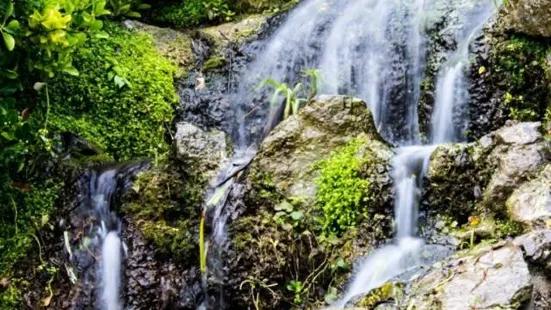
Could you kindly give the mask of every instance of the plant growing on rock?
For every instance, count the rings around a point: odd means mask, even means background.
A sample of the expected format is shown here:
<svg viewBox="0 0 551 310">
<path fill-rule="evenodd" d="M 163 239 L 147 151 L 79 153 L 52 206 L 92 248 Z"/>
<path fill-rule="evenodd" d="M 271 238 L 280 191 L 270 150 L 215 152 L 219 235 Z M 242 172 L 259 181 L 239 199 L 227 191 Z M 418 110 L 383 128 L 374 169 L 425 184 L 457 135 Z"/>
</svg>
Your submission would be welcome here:
<svg viewBox="0 0 551 310">
<path fill-rule="evenodd" d="M 281 97 L 285 98 L 283 102 L 284 106 L 284 119 L 292 115 L 296 115 L 301 108 L 309 101 L 314 98 L 320 89 L 322 80 L 320 71 L 316 69 L 302 69 L 302 77 L 307 81 L 300 82 L 292 86 L 286 83 L 277 81 L 271 78 L 267 78 L 259 84 L 258 88 L 263 88 L 267 86 L 270 86 L 275 89 L 270 101 L 271 109 L 276 109 Z"/>
<path fill-rule="evenodd" d="M 316 204 L 324 213 L 323 228 L 325 235 L 340 235 L 350 228 L 355 227 L 361 216 L 365 216 L 366 212 L 366 207 L 372 200 L 370 193 L 370 182 L 362 177 L 360 172 L 362 166 L 369 163 L 368 158 L 359 158 L 357 155 L 359 150 L 362 146 L 362 139 L 357 139 L 351 141 L 347 146 L 336 152 L 329 158 L 318 163 L 317 166 L 320 170 L 320 175 L 316 182 L 318 187 L 316 195 L 317 199 Z"/>
</svg>

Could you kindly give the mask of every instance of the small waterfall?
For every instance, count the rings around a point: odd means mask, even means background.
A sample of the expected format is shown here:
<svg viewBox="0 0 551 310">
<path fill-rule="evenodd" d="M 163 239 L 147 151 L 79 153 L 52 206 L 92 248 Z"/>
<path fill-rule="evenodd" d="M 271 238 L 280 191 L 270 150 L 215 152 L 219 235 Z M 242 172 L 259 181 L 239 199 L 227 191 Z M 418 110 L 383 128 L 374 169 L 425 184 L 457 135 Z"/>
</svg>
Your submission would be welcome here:
<svg viewBox="0 0 551 310">
<path fill-rule="evenodd" d="M 73 230 L 70 234 L 81 242 L 71 250 L 69 232 L 65 234 L 67 251 L 68 251 L 78 278 L 81 287 L 78 291 L 77 308 L 83 305 L 92 309 L 111 310 L 120 310 L 124 308 L 121 298 L 123 279 L 123 269 L 125 246 L 121 238 L 121 222 L 112 210 L 112 206 L 119 196 L 130 187 L 133 175 L 148 167 L 147 163 L 140 164 L 123 164 L 95 170 L 88 170 L 81 176 L 78 183 L 79 199 L 75 209 L 72 213 L 71 218 Z"/>
<path fill-rule="evenodd" d="M 90 198 L 95 210 L 96 215 L 101 222 L 97 228 L 97 232 L 101 249 L 101 258 L 98 263 L 100 269 L 97 270 L 98 278 L 96 279 L 97 285 L 100 289 L 99 297 L 102 310 L 121 310 L 121 305 L 120 301 L 121 271 L 122 259 L 121 255 L 122 245 L 118 232 L 120 224 L 115 215 L 111 213 L 110 207 L 114 196 L 118 187 L 118 168 L 112 168 L 99 172 L 92 172 L 92 176 L 90 184 Z"/>
<path fill-rule="evenodd" d="M 431 146 L 411 146 L 397 149 L 397 154 L 393 162 L 393 176 L 396 195 L 395 212 L 397 235 L 397 244 L 385 246 L 371 254 L 360 264 L 357 272 L 342 299 L 335 303 L 333 307 L 344 308 L 349 301 L 374 289 L 418 264 L 417 256 L 424 243 L 422 239 L 415 237 L 417 228 L 417 213 L 422 179 L 428 167 L 430 155 L 435 147 Z"/>
<path fill-rule="evenodd" d="M 491 1 L 487 0 L 474 3 L 467 2 L 471 5 L 464 8 L 459 23 L 461 25 L 456 32 L 456 40 L 459 45 L 457 49 L 449 55 L 448 60 L 442 67 L 439 73 L 436 88 L 435 108 L 432 117 L 432 124 L 431 128 L 432 136 L 432 143 L 439 144 L 453 142 L 457 142 L 465 139 L 465 131 L 468 125 L 467 108 L 465 105 L 468 101 L 469 97 L 466 78 L 464 72 L 470 66 L 469 51 L 469 46 L 479 33 L 481 29 L 488 19 L 496 13 L 498 7 Z"/>
<path fill-rule="evenodd" d="M 461 2 L 463 10 L 457 9 L 460 16 L 458 25 L 454 25 L 457 29 L 456 40 L 458 44 L 458 49 L 449 55 L 449 59 L 442 67 L 437 80 L 435 109 L 432 119 L 432 145 L 424 146 L 420 145 L 397 148 L 393 164 L 393 178 L 396 195 L 395 202 L 396 236 L 396 244 L 383 247 L 370 255 L 361 263 L 342 299 L 337 302 L 332 306 L 343 308 L 353 299 L 366 293 L 403 273 L 407 270 L 418 265 L 420 251 L 425 242 L 421 238 L 416 238 L 417 228 L 418 208 L 423 179 L 428 167 L 430 156 L 438 144 L 459 141 L 461 137 L 461 132 L 458 128 L 465 128 L 468 120 L 464 111 L 468 96 L 464 72 L 469 66 L 469 45 L 489 18 L 497 11 L 493 0 L 475 1 L 466 0 Z M 424 44 L 417 43 L 418 53 L 413 52 L 412 55 L 421 55 Z M 417 102 L 419 98 L 418 91 L 414 91 L 409 98 Z M 425 1 L 419 1 L 415 7 L 420 10 L 425 6 Z M 404 115 L 408 123 L 418 120 Z M 422 20 L 421 13 L 413 20 Z M 415 37 L 413 41 L 421 42 L 424 41 Z M 418 139 L 412 139 L 412 144 Z M 414 86 L 419 87 L 420 83 Z"/>
<path fill-rule="evenodd" d="M 102 257 L 101 278 L 103 283 L 102 294 L 102 309 L 107 310 L 120 310 L 121 308 L 119 298 L 121 282 L 120 276 L 121 274 L 121 263 L 122 265 L 121 252 L 122 245 L 118 233 L 112 231 L 108 233 L 103 240 L 103 243 L 101 253 Z"/>
</svg>

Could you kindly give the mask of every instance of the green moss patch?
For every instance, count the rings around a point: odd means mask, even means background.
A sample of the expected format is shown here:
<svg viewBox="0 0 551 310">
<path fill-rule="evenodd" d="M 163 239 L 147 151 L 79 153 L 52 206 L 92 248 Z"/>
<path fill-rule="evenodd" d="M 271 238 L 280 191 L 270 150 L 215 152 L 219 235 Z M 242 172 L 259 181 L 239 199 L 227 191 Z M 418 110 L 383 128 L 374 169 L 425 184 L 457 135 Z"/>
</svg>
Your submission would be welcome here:
<svg viewBox="0 0 551 310">
<path fill-rule="evenodd" d="M 127 31 L 114 24 L 107 24 L 106 29 L 111 33 L 108 39 L 96 39 L 90 42 L 88 48 L 81 49 L 76 56 L 74 65 L 81 72 L 78 77 L 64 75 L 56 78 L 50 84 L 50 94 L 51 100 L 50 123 L 54 130 L 75 132 L 87 140 L 99 146 L 119 160 L 144 157 L 154 157 L 168 149 L 164 141 L 164 136 L 167 126 L 172 119 L 173 106 L 177 101 L 173 80 L 176 70 L 173 64 L 158 53 L 150 35 Z"/>
</svg>

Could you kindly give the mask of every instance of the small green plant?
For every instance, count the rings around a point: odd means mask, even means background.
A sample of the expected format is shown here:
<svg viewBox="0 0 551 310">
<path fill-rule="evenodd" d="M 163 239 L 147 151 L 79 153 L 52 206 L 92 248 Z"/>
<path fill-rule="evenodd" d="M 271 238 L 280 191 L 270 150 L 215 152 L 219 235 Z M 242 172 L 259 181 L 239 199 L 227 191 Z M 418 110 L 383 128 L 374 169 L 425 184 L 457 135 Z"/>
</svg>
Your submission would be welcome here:
<svg viewBox="0 0 551 310">
<path fill-rule="evenodd" d="M 294 294 L 293 301 L 294 304 L 299 305 L 303 303 L 303 297 L 302 297 L 305 292 L 305 289 L 302 283 L 303 282 L 293 280 L 288 283 L 286 289 L 290 292 Z"/>
<path fill-rule="evenodd" d="M 136 11 L 141 10 L 146 10 L 151 8 L 151 5 L 142 3 L 140 0 L 109 0 L 109 8 L 114 16 L 120 16 L 136 18 L 140 18 L 141 14 Z"/>
<path fill-rule="evenodd" d="M 279 225 L 286 231 L 292 231 L 300 228 L 301 223 L 305 216 L 304 211 L 300 210 L 303 203 L 300 199 L 291 199 L 291 202 L 288 201 L 284 201 L 275 207 L 276 214 L 274 216 L 274 221 Z"/>
<path fill-rule="evenodd" d="M 321 86 L 321 74 L 319 70 L 315 69 L 302 69 L 303 77 L 306 81 L 298 83 L 291 87 L 289 84 L 276 81 L 272 78 L 268 78 L 261 82 L 258 87 L 259 89 L 269 86 L 275 89 L 270 101 L 271 105 L 271 109 L 275 109 L 283 96 L 284 100 L 284 119 L 292 115 L 296 115 L 301 108 L 317 94 Z M 308 88 L 304 86 L 308 84 Z"/>
</svg>

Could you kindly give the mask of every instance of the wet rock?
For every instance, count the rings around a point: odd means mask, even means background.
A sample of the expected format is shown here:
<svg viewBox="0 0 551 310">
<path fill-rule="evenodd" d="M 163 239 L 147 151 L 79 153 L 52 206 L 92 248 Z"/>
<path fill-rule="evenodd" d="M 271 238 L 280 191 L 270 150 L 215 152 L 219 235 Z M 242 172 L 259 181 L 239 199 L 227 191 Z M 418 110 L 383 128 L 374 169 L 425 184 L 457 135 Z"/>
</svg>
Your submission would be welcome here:
<svg viewBox="0 0 551 310">
<path fill-rule="evenodd" d="M 522 223 L 526 226 L 531 227 L 536 227 L 540 226 L 549 227 L 551 218 L 551 165 L 547 165 L 539 175 L 538 177 L 520 186 L 507 201 L 507 207 L 510 217 L 515 221 Z"/>
<path fill-rule="evenodd" d="M 506 26 L 512 31 L 532 36 L 551 37 L 551 3 L 546 0 L 511 0 L 509 5 L 506 8 Z"/>
<path fill-rule="evenodd" d="M 382 158 L 388 160 L 392 157 L 392 153 L 387 145 L 382 142 L 373 122 L 371 113 L 363 101 L 349 97 L 341 96 L 319 96 L 311 103 L 304 107 L 298 116 L 291 116 L 276 127 L 264 141 L 251 168 L 253 174 L 258 173 L 268 177 L 278 191 L 286 195 L 313 198 L 315 194 L 315 188 L 314 179 L 316 175 L 312 165 L 316 162 L 329 156 L 331 152 L 343 146 L 353 138 L 364 135 L 369 142 L 369 148 Z"/>
<path fill-rule="evenodd" d="M 448 264 L 442 264 L 415 283 L 412 289 L 413 293 L 406 305 L 415 305 L 419 309 L 432 309 L 459 310 L 476 308 L 477 309 L 517 309 L 525 302 L 529 301 L 532 290 L 531 277 L 521 249 L 511 244 L 507 244 L 501 248 L 470 252 L 466 257 L 457 259 Z"/>
<path fill-rule="evenodd" d="M 484 193 L 484 201 L 489 205 L 506 200 L 513 190 L 518 187 L 519 182 L 525 180 L 536 173 L 539 169 L 547 160 L 547 146 L 535 144 L 515 147 L 505 150 L 498 148 L 491 156 L 493 160 L 497 163 L 497 170 L 493 175 Z"/>
<path fill-rule="evenodd" d="M 217 176 L 219 170 L 228 158 L 228 146 L 226 142 L 226 134 L 220 131 L 212 130 L 207 132 L 189 123 L 181 122 L 176 125 L 177 130 L 175 136 L 175 140 L 177 151 L 177 157 L 185 162 L 191 162 L 196 163 L 203 173 L 211 179 Z"/>
</svg>

